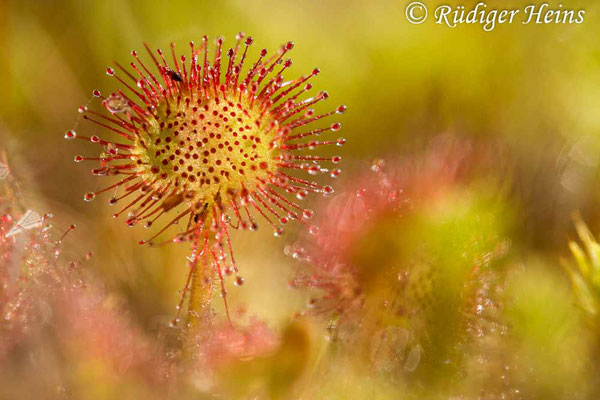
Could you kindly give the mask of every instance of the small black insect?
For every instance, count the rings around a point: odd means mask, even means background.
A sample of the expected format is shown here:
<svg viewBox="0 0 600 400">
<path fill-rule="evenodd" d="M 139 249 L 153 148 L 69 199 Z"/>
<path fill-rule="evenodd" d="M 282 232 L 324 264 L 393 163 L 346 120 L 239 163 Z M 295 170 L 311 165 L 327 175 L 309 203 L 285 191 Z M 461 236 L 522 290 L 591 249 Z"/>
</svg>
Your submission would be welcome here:
<svg viewBox="0 0 600 400">
<path fill-rule="evenodd" d="M 169 77 L 171 79 L 177 82 L 181 82 L 182 80 L 181 75 L 178 73 L 170 69 L 166 71 L 166 73 Z"/>
</svg>

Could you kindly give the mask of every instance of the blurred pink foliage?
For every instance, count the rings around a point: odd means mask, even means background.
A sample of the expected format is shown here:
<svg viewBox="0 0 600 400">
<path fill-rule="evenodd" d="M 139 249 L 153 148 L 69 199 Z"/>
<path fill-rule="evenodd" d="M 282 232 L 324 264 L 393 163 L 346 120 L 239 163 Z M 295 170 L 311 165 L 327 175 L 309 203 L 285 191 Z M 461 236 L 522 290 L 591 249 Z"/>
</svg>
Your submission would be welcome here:
<svg viewBox="0 0 600 400">
<path fill-rule="evenodd" d="M 146 336 L 143 331 L 132 322 L 130 317 L 121 307 L 111 306 L 112 298 L 92 279 L 84 278 L 83 264 L 93 255 L 89 253 L 79 259 L 71 260 L 62 255 L 66 247 L 72 245 L 68 234 L 76 228 L 72 224 L 59 239 L 54 238 L 50 213 L 42 216 L 30 210 L 21 213 L 22 206 L 8 190 L 0 199 L 0 364 L 7 363 L 5 371 L 10 371 L 12 357 L 18 357 L 18 347 L 22 342 L 25 347 L 41 345 L 49 340 L 54 340 L 71 364 L 91 361 L 101 363 L 117 377 L 127 374 L 132 374 L 152 385 L 164 383 L 169 375 L 169 361 L 164 350 L 156 341 Z"/>
<path fill-rule="evenodd" d="M 211 327 L 202 331 L 194 338 L 195 342 L 196 351 L 194 351 L 194 357 L 196 361 L 197 369 L 205 369 L 214 370 L 230 362 L 240 360 L 250 360 L 258 356 L 264 356 L 272 352 L 276 347 L 278 343 L 277 336 L 262 322 L 253 318 L 246 326 L 234 325 L 224 321 L 220 322 L 215 321 Z"/>
<path fill-rule="evenodd" d="M 386 219 L 392 221 L 406 216 L 424 204 L 434 204 L 439 200 L 447 199 L 448 193 L 462 184 L 468 184 L 481 168 L 491 167 L 493 158 L 490 146 L 475 145 L 470 142 L 443 135 L 434 139 L 423 154 L 416 153 L 403 157 L 394 156 L 387 160 L 379 159 L 374 161 L 370 170 L 356 173 L 349 178 L 331 201 L 322 201 L 315 207 L 320 218 L 315 225 L 319 227 L 294 244 L 286 248 L 286 252 L 302 262 L 308 268 L 289 283 L 294 287 L 319 288 L 322 295 L 311 300 L 312 313 L 334 313 L 347 314 L 362 308 L 362 289 L 357 276 L 358 272 L 351 258 L 352 250 L 373 224 Z"/>
</svg>

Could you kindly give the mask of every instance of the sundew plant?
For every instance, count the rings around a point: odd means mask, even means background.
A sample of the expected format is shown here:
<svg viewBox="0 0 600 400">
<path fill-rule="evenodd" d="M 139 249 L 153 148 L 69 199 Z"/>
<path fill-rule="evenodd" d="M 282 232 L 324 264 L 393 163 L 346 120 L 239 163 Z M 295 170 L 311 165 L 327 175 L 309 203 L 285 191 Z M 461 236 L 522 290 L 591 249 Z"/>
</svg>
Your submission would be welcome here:
<svg viewBox="0 0 600 400">
<path fill-rule="evenodd" d="M 239 32 L 234 48 L 223 49 L 223 38 L 216 39 L 213 60 L 209 61 L 209 39 L 204 35 L 200 48 L 191 41 L 188 62 L 185 55 L 178 56 L 171 43 L 172 66 L 168 65 L 162 50 L 152 51 L 145 46 L 157 75 L 151 73 L 135 51 L 128 70 L 116 62 L 124 78 L 112 68 L 107 69 L 107 74 L 117 79 L 124 87 L 105 97 L 96 89 L 92 94 L 100 99 L 107 112 L 100 114 L 83 105 L 79 109 L 85 119 L 120 137 L 121 141 L 104 140 L 97 136 L 83 136 L 71 129 L 65 135 L 65 139 L 80 139 L 98 144 L 103 148 L 99 157 L 75 156 L 75 162 L 94 161 L 100 165 L 91 171 L 94 175 L 117 176 L 119 180 L 105 188 L 84 194 L 84 200 L 91 201 L 100 193 L 113 191 L 108 204 L 125 203 L 113 216 L 127 215 L 126 224 L 132 226 L 140 222 L 150 229 L 162 216 L 165 220 L 149 240 L 141 240 L 139 244 L 159 245 L 170 242 L 191 242 L 190 271 L 183 293 L 192 285 L 194 294 L 204 296 L 211 288 L 197 281 L 219 277 L 222 297 L 226 298 L 223 278 L 235 274 L 235 284 L 240 287 L 245 280 L 239 276 L 228 229 L 255 230 L 259 227 L 253 215 L 258 214 L 273 228 L 275 237 L 284 234 L 283 226 L 291 220 L 298 220 L 308 227 L 313 211 L 298 204 L 310 193 L 332 194 L 333 188 L 296 175 L 299 170 L 309 175 L 326 174 L 336 178 L 341 171 L 328 166 L 341 162 L 341 156 L 317 156 L 320 146 L 343 145 L 346 139 L 318 140 L 322 134 L 341 130 L 339 121 L 316 129 L 312 123 L 345 111 L 347 106 L 342 105 L 327 113 L 316 114 L 312 106 L 329 98 L 324 90 L 307 99 L 305 93 L 313 89 L 309 80 L 319 74 L 319 68 L 294 80 L 285 80 L 284 75 L 293 62 L 286 56 L 295 44 L 288 42 L 272 55 L 264 48 L 246 72 L 244 68 L 253 39 Z M 165 241 L 155 244 L 156 238 L 181 221 L 184 228 Z"/>
<path fill-rule="evenodd" d="M 0 100 L 0 399 L 99 400 L 193 400 L 417 400 L 594 400 L 600 398 L 600 113 L 600 58 L 600 5 L 586 0 L 571 0 L 569 4 L 485 1 L 468 5 L 427 2 L 285 1 L 235 2 L 108 0 L 103 2 L 10 0 L 0 3 L 0 71 L 4 80 Z"/>
</svg>

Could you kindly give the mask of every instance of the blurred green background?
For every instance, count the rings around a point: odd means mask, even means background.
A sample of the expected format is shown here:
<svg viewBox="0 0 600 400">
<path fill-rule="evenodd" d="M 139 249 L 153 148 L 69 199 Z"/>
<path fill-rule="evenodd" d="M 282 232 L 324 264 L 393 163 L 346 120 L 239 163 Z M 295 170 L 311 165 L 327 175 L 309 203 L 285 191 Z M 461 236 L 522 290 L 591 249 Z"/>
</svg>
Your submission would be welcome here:
<svg viewBox="0 0 600 400">
<path fill-rule="evenodd" d="M 149 330 L 157 329 L 172 317 L 185 274 L 186 247 L 170 246 L 159 249 L 140 248 L 136 242 L 149 234 L 142 228 L 128 229 L 121 220 L 115 221 L 104 199 L 84 204 L 82 194 L 103 184 L 88 172 L 93 167 L 72 164 L 74 154 L 95 155 L 95 147 L 62 140 L 65 130 L 91 131 L 95 128 L 78 122 L 77 106 L 90 103 L 92 88 L 108 93 L 116 86 L 104 73 L 113 60 L 127 63 L 132 49 L 142 50 L 142 42 L 165 49 L 172 40 L 183 49 L 191 39 L 198 43 L 203 35 L 226 37 L 229 46 L 238 30 L 254 37 L 253 52 L 263 47 L 273 50 L 286 40 L 294 40 L 292 78 L 319 67 L 322 73 L 314 82 L 316 90 L 329 90 L 330 98 L 322 111 L 346 103 L 348 111 L 341 120 L 347 144 L 342 150 L 345 172 L 367 167 L 374 158 L 397 158 L 425 147 L 433 136 L 444 134 L 493 143 L 507 152 L 514 182 L 511 190 L 517 203 L 515 237 L 521 240 L 519 247 L 553 256 L 567 250 L 567 239 L 573 236 L 571 212 L 579 209 L 594 233 L 599 226 L 597 175 L 600 145 L 600 40 L 600 9 L 597 1 L 563 0 L 564 7 L 586 10 L 585 22 L 580 25 L 504 25 L 485 33 L 480 26 L 462 26 L 452 29 L 428 21 L 420 26 L 407 23 L 404 12 L 407 1 L 310 0 L 306 1 L 139 1 L 129 0 L 83 1 L 0 1 L 0 70 L 2 93 L 0 97 L 0 144 L 7 149 L 13 174 L 20 179 L 25 196 L 34 209 L 53 211 L 59 224 L 78 223 L 77 247 L 98 255 L 88 267 L 135 311 L 133 315 Z M 233 309 L 242 308 L 276 326 L 284 324 L 293 312 L 305 309 L 305 294 L 286 288 L 295 262 L 281 251 L 294 237 L 294 232 L 275 240 L 268 229 L 233 236 L 237 256 L 246 283 L 243 288 L 230 288 L 229 301 Z M 522 8 L 528 1 L 488 1 L 488 7 Z M 426 0 L 429 7 L 442 4 Z"/>
</svg>

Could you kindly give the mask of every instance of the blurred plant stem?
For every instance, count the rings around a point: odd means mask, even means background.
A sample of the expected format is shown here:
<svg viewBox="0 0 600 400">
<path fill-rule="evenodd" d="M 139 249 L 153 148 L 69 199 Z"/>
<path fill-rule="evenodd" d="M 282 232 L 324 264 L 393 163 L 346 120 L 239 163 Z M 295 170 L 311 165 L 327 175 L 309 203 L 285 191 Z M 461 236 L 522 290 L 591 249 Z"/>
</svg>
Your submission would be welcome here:
<svg viewBox="0 0 600 400">
<path fill-rule="evenodd" d="M 194 265 L 191 277 L 190 288 L 190 296 L 188 308 L 187 322 L 187 326 L 184 332 L 183 348 L 183 352 L 186 358 L 191 359 L 193 356 L 194 345 L 196 341 L 195 338 L 198 334 L 200 330 L 210 322 L 211 315 L 212 280 L 210 272 L 211 263 L 209 259 L 210 253 L 204 250 L 199 256 Z"/>
</svg>

